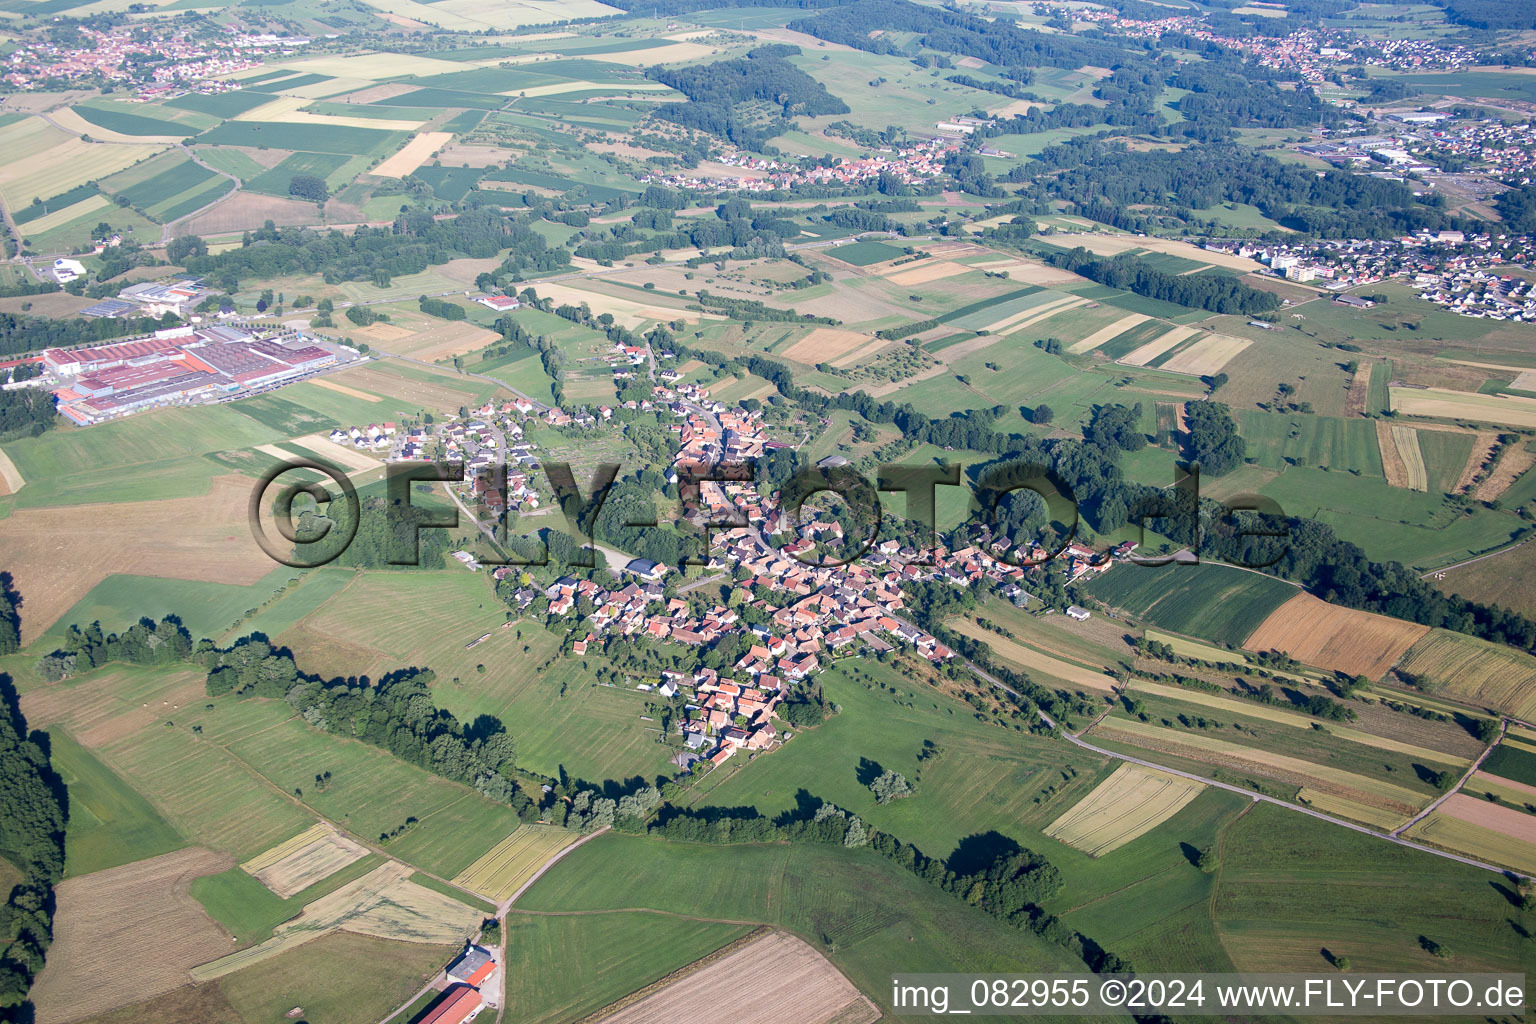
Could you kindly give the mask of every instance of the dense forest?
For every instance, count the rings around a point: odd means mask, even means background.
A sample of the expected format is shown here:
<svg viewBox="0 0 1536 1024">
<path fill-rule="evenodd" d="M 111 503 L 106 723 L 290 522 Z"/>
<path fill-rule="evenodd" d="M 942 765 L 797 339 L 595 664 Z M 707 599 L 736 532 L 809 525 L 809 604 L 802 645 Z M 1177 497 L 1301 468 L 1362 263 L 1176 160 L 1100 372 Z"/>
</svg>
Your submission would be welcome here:
<svg viewBox="0 0 1536 1024">
<path fill-rule="evenodd" d="M 8 440 L 20 437 L 38 436 L 54 424 L 57 418 L 55 397 L 50 390 L 36 388 L 24 388 L 11 391 L 0 392 L 0 440 Z"/>
<path fill-rule="evenodd" d="M 13 355 L 53 348 L 108 342 L 114 339 L 146 334 L 181 322 L 169 313 L 163 319 L 141 318 L 93 318 L 57 319 L 0 312 L 0 355 Z"/>
<path fill-rule="evenodd" d="M 648 76 L 686 95 L 690 102 L 665 104 L 657 108 L 655 115 L 681 125 L 722 137 L 738 145 L 756 149 L 789 127 L 789 118 L 800 115 L 813 116 L 848 113 L 850 108 L 841 100 L 827 92 L 822 84 L 785 59 L 800 53 L 799 47 L 783 44 L 771 44 L 751 50 L 743 58 L 669 68 L 657 66 L 647 71 Z M 779 107 L 777 117 L 767 124 L 738 112 L 738 105 L 758 100 Z"/>
<path fill-rule="evenodd" d="M 32 1013 L 25 1000 L 33 980 L 41 970 L 52 939 L 53 887 L 61 879 L 64 865 L 64 825 L 68 810 L 64 785 L 51 767 L 45 736 L 30 733 L 19 706 L 19 696 L 8 676 L 0 674 L 0 789 L 0 857 L 21 876 L 8 891 L 0 919 L 0 1021 L 31 1021 Z M 9 573 L 0 572 L 0 655 L 18 651 L 21 596 L 13 589 Z"/>
<path fill-rule="evenodd" d="M 1318 172 L 1231 144 L 1215 143 L 1175 151 L 1133 151 L 1120 142 L 1083 138 L 1047 148 L 1036 157 L 1040 165 L 1057 173 L 1039 186 L 1044 195 L 1086 205 L 1100 200 L 1120 209 L 1138 204 L 1173 205 L 1198 211 L 1226 202 L 1251 204 L 1282 225 L 1323 237 L 1389 238 L 1424 230 L 1472 229 L 1476 223 L 1449 217 L 1437 205 L 1438 195 L 1421 200 L 1404 184 L 1340 170 Z"/>
</svg>

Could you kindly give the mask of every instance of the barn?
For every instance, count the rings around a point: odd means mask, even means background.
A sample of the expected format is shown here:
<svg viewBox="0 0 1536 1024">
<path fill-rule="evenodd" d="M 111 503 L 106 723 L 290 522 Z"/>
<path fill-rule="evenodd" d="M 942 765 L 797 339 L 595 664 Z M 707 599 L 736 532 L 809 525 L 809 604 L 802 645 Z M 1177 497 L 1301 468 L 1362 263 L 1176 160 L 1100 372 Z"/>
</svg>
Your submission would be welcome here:
<svg viewBox="0 0 1536 1024">
<path fill-rule="evenodd" d="M 450 979 L 474 987 L 479 987 L 495 972 L 497 965 L 491 953 L 487 950 L 478 946 L 470 945 L 464 953 L 447 969 L 447 975 Z"/>
<path fill-rule="evenodd" d="M 441 1001 L 419 1021 L 419 1024 L 463 1024 L 474 1019 L 482 1009 L 484 1004 L 478 991 L 468 986 L 457 985 L 447 990 L 446 998 Z"/>
</svg>

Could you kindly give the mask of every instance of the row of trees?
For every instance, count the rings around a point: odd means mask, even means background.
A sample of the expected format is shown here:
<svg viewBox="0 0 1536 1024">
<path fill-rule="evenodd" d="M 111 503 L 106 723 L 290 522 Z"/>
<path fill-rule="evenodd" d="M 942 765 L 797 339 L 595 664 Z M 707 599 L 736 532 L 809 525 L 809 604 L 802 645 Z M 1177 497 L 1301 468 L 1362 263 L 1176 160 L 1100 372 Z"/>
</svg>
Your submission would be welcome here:
<svg viewBox="0 0 1536 1024">
<path fill-rule="evenodd" d="M 1079 247 L 1067 252 L 1052 252 L 1045 257 L 1054 265 L 1108 286 L 1151 298 L 1225 314 L 1252 315 L 1277 309 L 1282 301 L 1276 294 L 1254 288 L 1229 275 L 1212 273 L 1181 275 L 1169 274 L 1156 269 L 1137 257 L 1127 254 L 1107 258 L 1093 255 L 1085 248 Z"/>
</svg>

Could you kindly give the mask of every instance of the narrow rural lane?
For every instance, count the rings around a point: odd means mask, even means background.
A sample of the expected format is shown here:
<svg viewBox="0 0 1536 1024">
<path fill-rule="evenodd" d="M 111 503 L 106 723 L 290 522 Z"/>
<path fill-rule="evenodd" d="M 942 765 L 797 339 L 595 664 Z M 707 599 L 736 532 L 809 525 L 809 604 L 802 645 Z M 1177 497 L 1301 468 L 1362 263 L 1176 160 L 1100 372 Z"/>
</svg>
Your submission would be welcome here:
<svg viewBox="0 0 1536 1024">
<path fill-rule="evenodd" d="M 1473 763 L 1455 784 L 1406 823 L 1391 832 L 1392 837 L 1399 836 L 1432 812 L 1450 797 L 1459 791 L 1479 768 L 1503 738 L 1507 730 L 1507 722 L 1501 720 L 1499 734 Z"/>
<path fill-rule="evenodd" d="M 243 185 L 243 181 L 235 175 L 212 166 L 199 158 L 193 150 L 182 143 L 177 143 L 176 147 L 195 164 L 228 179 L 234 183 L 235 189 L 196 209 L 163 225 L 160 241 L 161 246 L 167 244 L 173 236 L 173 229 L 175 225 L 199 215 L 227 201 L 238 194 Z"/>
</svg>

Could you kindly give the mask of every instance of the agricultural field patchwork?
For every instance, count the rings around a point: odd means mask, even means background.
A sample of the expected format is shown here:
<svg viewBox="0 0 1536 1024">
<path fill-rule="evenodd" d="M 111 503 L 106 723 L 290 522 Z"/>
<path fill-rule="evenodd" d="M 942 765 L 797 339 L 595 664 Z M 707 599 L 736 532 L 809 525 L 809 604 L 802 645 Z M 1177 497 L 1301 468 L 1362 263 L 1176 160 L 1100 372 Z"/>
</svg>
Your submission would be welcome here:
<svg viewBox="0 0 1536 1024">
<path fill-rule="evenodd" d="M 1197 796 L 1204 787 L 1201 783 L 1133 764 L 1123 764 L 1087 796 L 1044 830 L 1046 834 L 1098 858 L 1136 839 L 1174 815 Z"/>
</svg>

